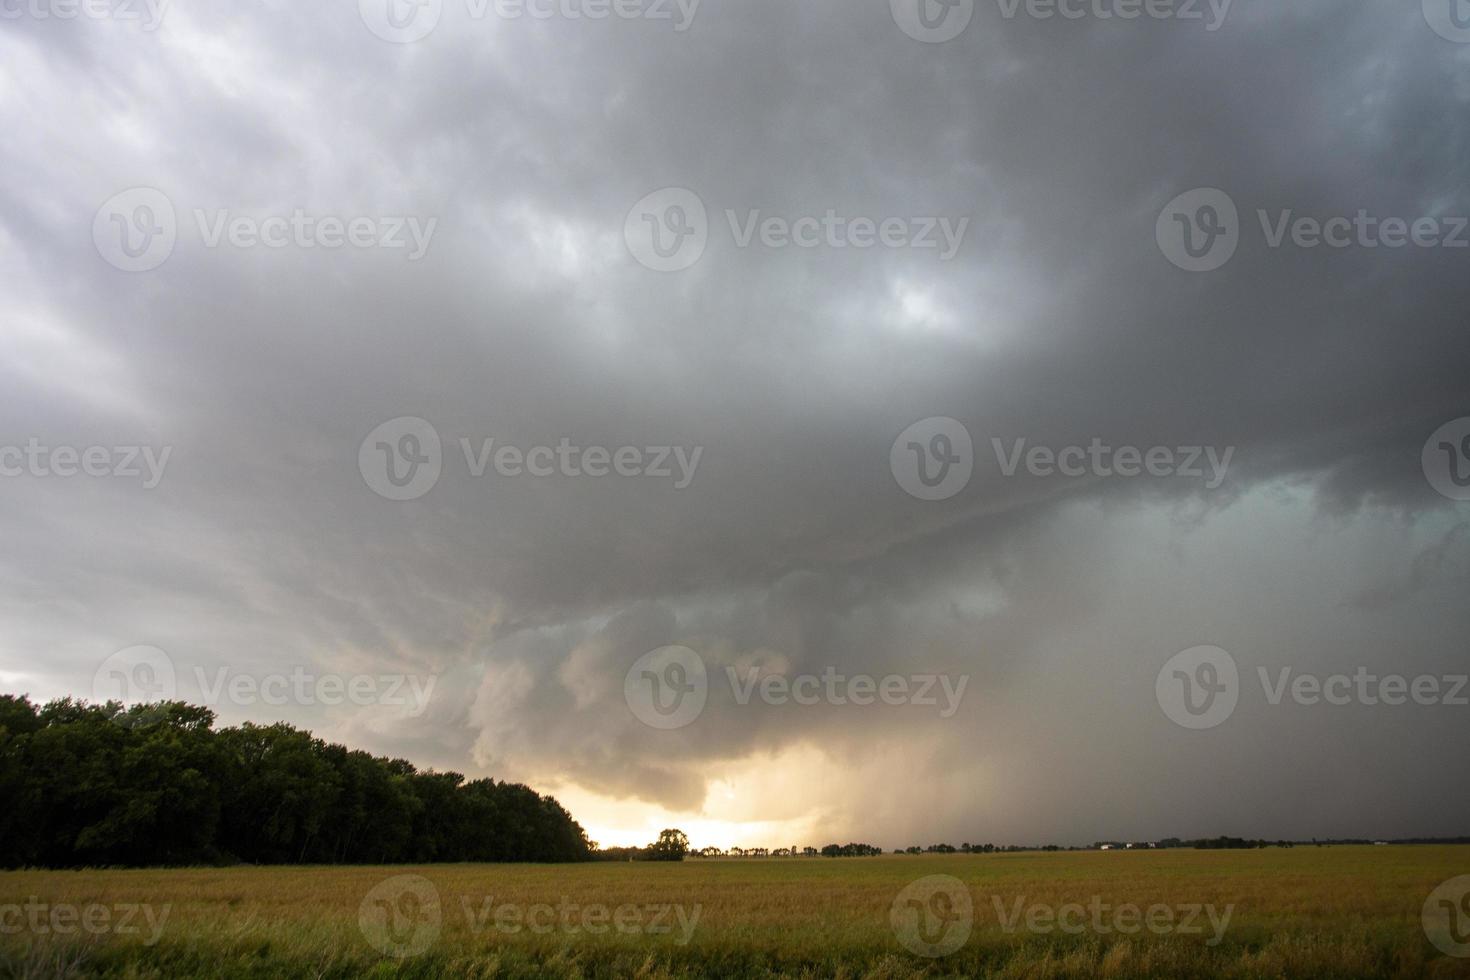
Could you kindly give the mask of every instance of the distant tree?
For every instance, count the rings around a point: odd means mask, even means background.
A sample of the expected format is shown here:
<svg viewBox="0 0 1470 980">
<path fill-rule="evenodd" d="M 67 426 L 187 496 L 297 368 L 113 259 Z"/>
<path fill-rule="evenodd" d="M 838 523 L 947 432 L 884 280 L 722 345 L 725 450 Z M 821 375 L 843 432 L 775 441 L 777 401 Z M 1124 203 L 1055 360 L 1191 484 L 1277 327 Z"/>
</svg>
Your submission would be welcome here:
<svg viewBox="0 0 1470 980">
<path fill-rule="evenodd" d="M 682 861 L 689 851 L 689 843 L 687 835 L 676 829 L 666 829 L 660 832 L 658 840 L 646 848 L 648 859 L 656 861 Z"/>
</svg>

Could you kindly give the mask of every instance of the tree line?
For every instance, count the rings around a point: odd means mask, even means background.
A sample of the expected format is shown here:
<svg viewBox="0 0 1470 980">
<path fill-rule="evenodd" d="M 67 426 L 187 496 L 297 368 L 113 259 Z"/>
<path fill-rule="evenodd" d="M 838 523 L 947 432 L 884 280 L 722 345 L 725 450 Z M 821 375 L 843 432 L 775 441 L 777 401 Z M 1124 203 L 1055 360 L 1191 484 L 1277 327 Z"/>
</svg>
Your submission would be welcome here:
<svg viewBox="0 0 1470 980">
<path fill-rule="evenodd" d="M 591 859 L 593 847 L 583 829 L 557 801 L 522 785 L 483 779 L 468 781 L 458 772 L 421 771 L 405 760 L 378 757 L 325 741 L 285 723 L 216 728 L 214 711 L 179 701 L 129 707 L 59 699 L 39 708 L 25 696 L 0 696 L 0 867 L 140 866 L 223 863 L 311 864 L 471 862 L 565 862 Z"/>
<path fill-rule="evenodd" d="M 664 829 L 656 841 L 642 847 L 628 847 L 618 846 L 596 849 L 593 853 L 593 860 L 610 861 L 681 861 L 691 853 L 687 835 L 679 829 Z"/>
</svg>

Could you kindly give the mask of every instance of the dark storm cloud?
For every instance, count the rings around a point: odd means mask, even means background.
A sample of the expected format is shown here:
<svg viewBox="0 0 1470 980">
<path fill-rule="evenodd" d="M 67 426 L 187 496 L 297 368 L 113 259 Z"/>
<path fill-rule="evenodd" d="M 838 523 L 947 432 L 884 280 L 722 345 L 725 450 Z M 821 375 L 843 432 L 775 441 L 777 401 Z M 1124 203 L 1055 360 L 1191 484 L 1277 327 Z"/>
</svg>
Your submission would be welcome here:
<svg viewBox="0 0 1470 980">
<path fill-rule="evenodd" d="M 1378 663 L 1387 645 L 1406 672 L 1453 667 L 1466 548 L 1454 507 L 1425 482 L 1419 453 L 1431 431 L 1466 412 L 1466 249 L 1270 247 L 1256 214 L 1446 216 L 1470 214 L 1470 48 L 1437 37 L 1416 8 L 1236 2 L 1218 31 L 1179 21 L 1032 20 L 981 2 L 966 33 L 940 46 L 905 37 L 883 3 L 706 3 L 685 33 L 654 22 L 471 19 L 452 2 L 434 34 L 413 45 L 386 44 L 367 31 L 353 6 L 175 4 L 156 33 L 108 22 L 0 21 L 5 186 L 0 189 L 0 252 L 7 274 L 0 443 L 173 446 L 162 484 L 4 479 L 0 675 L 40 695 L 89 689 L 94 667 L 117 648 L 153 642 L 187 664 L 407 671 L 441 676 L 428 717 L 282 711 L 398 755 L 696 809 L 719 764 L 810 742 L 849 762 L 873 745 L 942 745 L 901 775 L 921 808 L 832 817 L 862 834 L 968 834 L 979 797 L 994 838 L 1164 832 L 1306 834 L 1344 813 L 1376 813 L 1372 778 L 1246 778 L 1278 757 L 1250 731 L 1174 731 L 1153 701 L 1153 673 L 1178 649 L 1217 642 L 1252 667 L 1291 655 L 1326 670 Z M 787 712 L 720 698 L 674 740 L 641 725 L 623 702 L 623 674 L 642 653 L 672 643 L 697 648 L 714 670 L 763 662 L 787 671 L 970 674 L 966 705 L 952 720 L 831 706 Z M 1349 736 L 1320 711 L 1265 715 L 1319 769 L 1349 744 L 1395 794 L 1381 830 L 1340 823 L 1341 833 L 1463 831 L 1467 800 L 1444 800 L 1433 738 L 1464 733 L 1464 711 L 1366 715 Z M 297 210 L 438 219 L 429 251 L 204 248 L 193 211 L 286 215 Z M 724 213 L 970 219 L 960 251 L 738 248 Z M 1041 444 L 1234 449 L 1225 479 L 1003 477 L 990 440 Z M 694 480 L 471 476 L 458 441 L 498 445 L 701 448 Z M 690 270 L 659 275 L 634 262 L 623 242 L 623 220 L 641 196 L 670 185 L 694 190 L 709 209 L 710 246 Z M 126 275 L 101 260 L 89 232 L 99 205 L 133 185 L 161 189 L 178 210 L 179 245 L 159 269 Z M 1167 201 L 1196 186 L 1224 189 L 1240 210 L 1240 247 L 1223 269 L 1187 274 L 1160 253 L 1154 224 Z M 975 438 L 975 476 L 962 494 L 937 503 L 905 495 L 889 470 L 889 447 L 913 421 L 957 418 Z M 443 475 L 427 495 L 401 504 L 375 495 L 357 470 L 358 446 L 381 422 L 427 418 L 443 440 Z M 1181 787 L 1124 799 L 1136 772 L 1166 767 Z M 1229 763 L 1218 794 L 1189 776 Z M 1093 812 L 1063 805 L 1073 791 L 1096 800 Z"/>
</svg>

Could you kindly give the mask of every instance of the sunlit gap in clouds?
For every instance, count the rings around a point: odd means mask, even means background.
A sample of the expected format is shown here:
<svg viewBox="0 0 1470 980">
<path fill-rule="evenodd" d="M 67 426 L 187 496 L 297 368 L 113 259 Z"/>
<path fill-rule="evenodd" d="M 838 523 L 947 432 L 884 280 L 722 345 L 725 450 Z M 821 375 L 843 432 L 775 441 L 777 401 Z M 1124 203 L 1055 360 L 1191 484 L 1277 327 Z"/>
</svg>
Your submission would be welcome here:
<svg viewBox="0 0 1470 980">
<path fill-rule="evenodd" d="M 723 764 L 710 764 L 711 777 L 702 806 L 684 812 L 636 799 L 608 797 L 568 783 L 558 790 L 557 797 L 575 814 L 593 839 L 605 846 L 642 846 L 657 838 L 659 830 L 677 826 L 688 834 L 693 847 L 820 847 L 832 831 L 824 799 L 847 780 L 829 757 L 814 745 L 794 744 L 772 754 L 762 753 Z"/>
<path fill-rule="evenodd" d="M 842 304 L 841 314 L 850 322 L 869 322 L 895 340 L 905 342 L 942 342 L 981 352 L 1001 352 L 1015 332 L 1008 322 L 1009 316 L 1003 304 L 986 283 L 971 281 L 955 281 L 943 275 L 931 277 L 902 274 L 886 277 L 882 294 L 863 296 Z"/>
</svg>

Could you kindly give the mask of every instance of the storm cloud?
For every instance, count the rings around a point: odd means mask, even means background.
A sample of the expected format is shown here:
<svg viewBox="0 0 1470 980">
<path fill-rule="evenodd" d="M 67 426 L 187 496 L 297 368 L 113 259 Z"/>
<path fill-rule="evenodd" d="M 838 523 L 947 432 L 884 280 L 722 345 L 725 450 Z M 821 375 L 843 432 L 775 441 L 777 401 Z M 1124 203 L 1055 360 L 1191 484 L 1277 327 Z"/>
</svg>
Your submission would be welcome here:
<svg viewBox="0 0 1470 980">
<path fill-rule="evenodd" d="M 18 449 L 0 486 L 0 685 L 38 697 L 86 694 L 113 653 L 142 644 L 167 651 L 185 698 L 201 672 L 435 677 L 428 709 L 304 700 L 217 704 L 226 720 L 282 718 L 370 750 L 555 791 L 600 840 L 642 841 L 646 812 L 770 846 L 853 838 L 890 846 L 950 839 L 1073 843 L 1144 835 L 1399 836 L 1466 833 L 1470 793 L 1452 749 L 1470 732 L 1470 707 L 1269 703 L 1257 673 L 1450 675 L 1467 671 L 1468 505 L 1435 489 L 1424 451 L 1434 432 L 1470 412 L 1470 248 L 1454 246 L 1456 217 L 1470 214 L 1470 47 L 1435 30 L 1430 6 L 1236 0 L 1222 18 L 1100 16 L 1118 6 L 1063 4 L 1076 18 L 979 1 L 964 32 L 939 44 L 909 36 L 903 0 L 658 4 L 670 16 L 568 16 L 583 5 L 430 4 L 431 32 L 395 38 L 376 4 L 195 1 L 143 18 L 42 16 L 56 5 L 12 5 L 0 21 L 1 444 Z M 907 704 L 739 702 L 727 671 L 969 679 L 956 713 Z M 1224 725 L 1191 732 L 1161 711 L 1154 681 L 1172 655 L 1203 644 L 1227 649 L 1240 666 L 1240 704 Z M 690 725 L 659 731 L 630 710 L 624 680 L 642 655 L 687 646 L 707 667 L 708 704 Z M 1195 188 L 1217 188 L 1235 207 L 1235 252 L 1215 269 L 1188 272 L 1169 254 L 1167 205 Z M 970 437 L 969 480 L 939 500 L 905 487 L 904 455 L 955 446 L 898 436 L 925 419 L 950 419 Z M 705 210 L 699 258 L 673 272 L 649 268 L 636 235 L 680 233 L 692 214 L 634 207 L 675 187 Z M 433 459 L 422 486 L 397 493 L 370 471 L 379 451 L 388 466 Z M 109 474 L 66 476 L 55 447 L 108 449 Z M 164 221 L 176 240 L 157 264 L 116 249 Z M 1385 219 L 1433 220 L 1438 243 L 1384 245 Z M 1348 230 L 1350 244 L 1315 243 L 1302 218 Z M 170 454 L 151 489 L 142 449 Z M 126 447 L 136 447 L 140 477 L 114 473 Z"/>
</svg>

